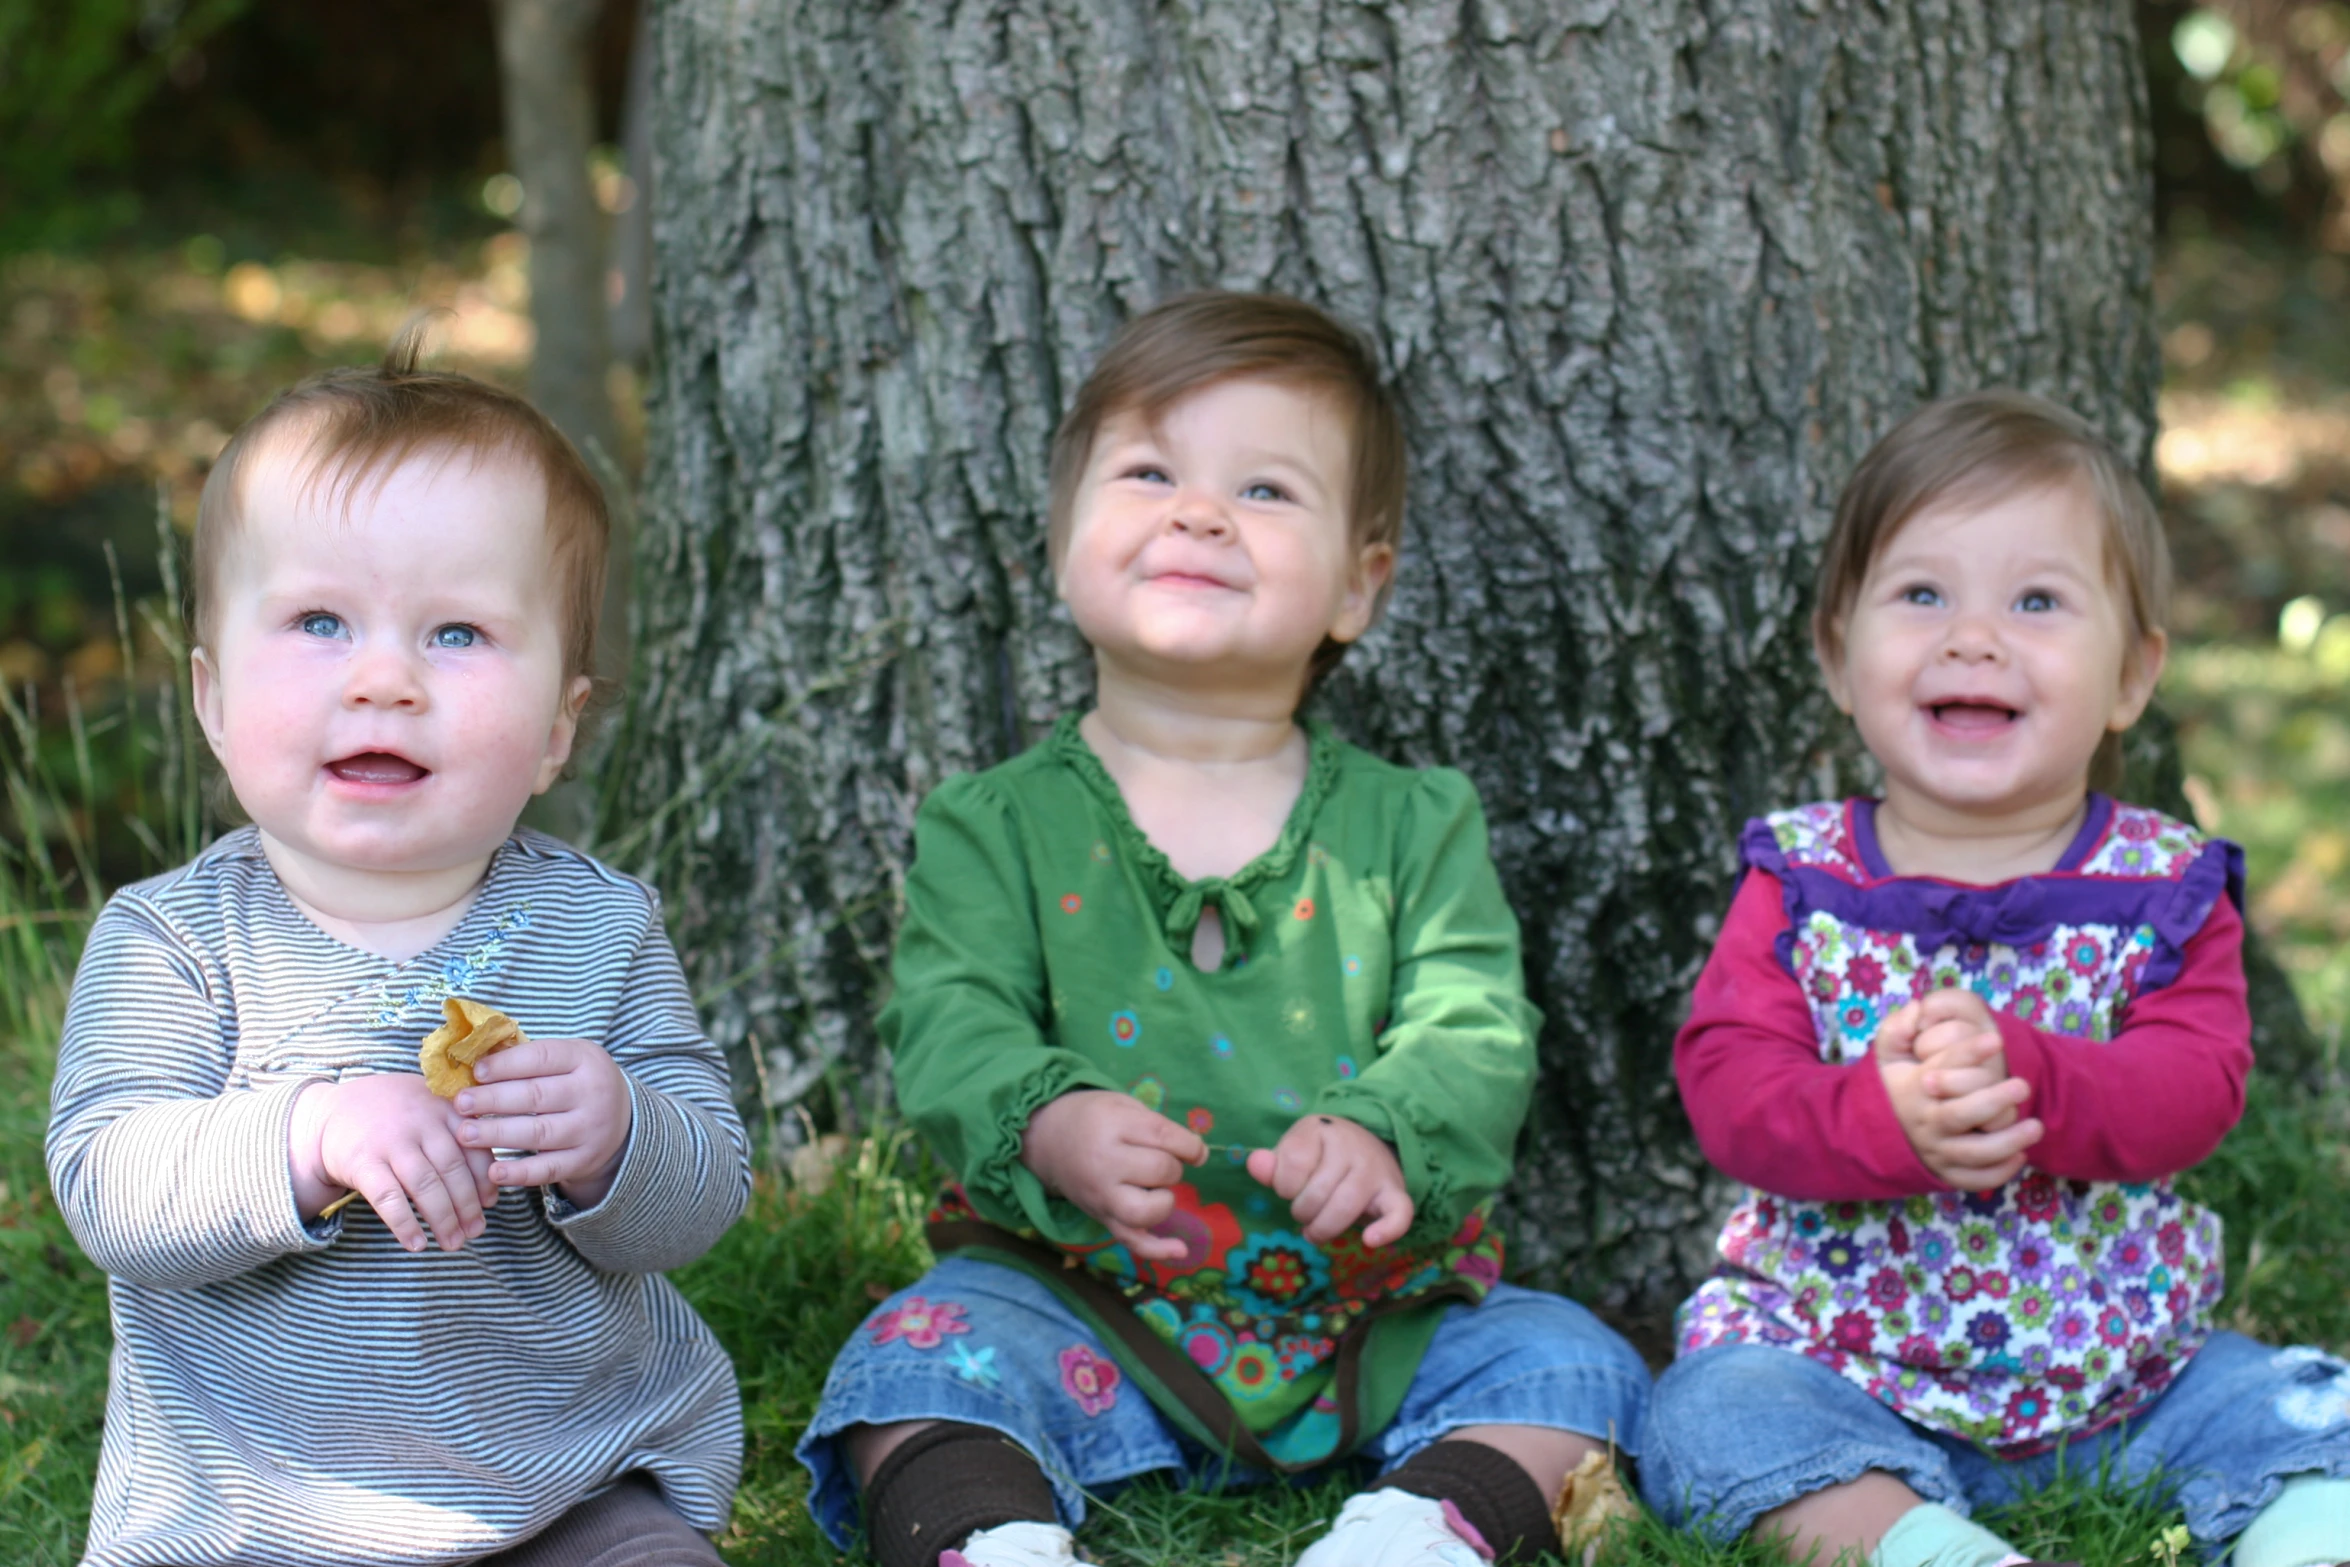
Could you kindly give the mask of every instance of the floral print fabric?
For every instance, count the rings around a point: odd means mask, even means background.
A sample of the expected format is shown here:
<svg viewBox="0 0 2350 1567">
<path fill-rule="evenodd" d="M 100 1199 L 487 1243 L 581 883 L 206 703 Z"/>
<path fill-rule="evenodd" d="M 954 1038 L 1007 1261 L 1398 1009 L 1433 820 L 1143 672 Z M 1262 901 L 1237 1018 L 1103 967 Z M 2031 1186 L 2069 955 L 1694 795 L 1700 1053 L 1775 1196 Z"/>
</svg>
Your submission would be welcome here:
<svg viewBox="0 0 2350 1567">
<path fill-rule="evenodd" d="M 1508 1168 L 1533 1081 L 1535 1014 L 1525 1000 L 1517 925 L 1497 879 L 1475 790 L 1458 773 L 1395 768 L 1311 725 L 1306 782 L 1275 845 L 1230 877 L 1186 881 L 1140 830 L 1072 715 L 1040 746 L 991 771 L 946 781 L 923 802 L 883 1030 L 901 1105 L 962 1182 L 936 1220 L 972 1221 L 1055 1250 L 1045 1282 L 1094 1309 L 1106 1283 L 1137 1319 L 1106 1343 L 1132 1396 L 1174 1400 L 1176 1418 L 1191 1418 L 1163 1374 L 1198 1367 L 1258 1445 L 1282 1463 L 1322 1462 L 1375 1427 L 1408 1379 L 1426 1334 L 1369 1321 L 1480 1297 L 1501 1272 L 1501 1248 L 1484 1215 Z M 1185 1244 L 1174 1263 L 1140 1263 L 1021 1162 L 1021 1129 L 1042 1103 L 1074 1089 L 1122 1092 L 1207 1142 L 1208 1159 L 1186 1174 L 1166 1230 Z M 1405 1244 L 1366 1254 L 1355 1235 L 1323 1247 L 1306 1242 L 1286 1202 L 1247 1173 L 1246 1160 L 1308 1115 L 1348 1118 L 1391 1143 L 1418 1211 Z M 1204 970 L 1193 961 L 1193 934 L 1212 908 L 1227 937 L 1222 960 Z"/>
<path fill-rule="evenodd" d="M 1071 1249 L 1073 1257 L 1119 1290 L 1140 1319 L 1217 1385 L 1276 1456 L 1302 1464 L 1335 1452 L 1341 1412 L 1323 1393 L 1340 1342 L 1373 1305 L 1464 1283 L 1479 1297 L 1501 1278 L 1502 1241 L 1480 1208 L 1441 1246 L 1366 1248 L 1357 1228 L 1325 1248 L 1286 1228 L 1250 1231 L 1227 1203 L 1204 1200 L 1191 1183 L 1176 1186 L 1177 1212 L 1160 1230 L 1187 1239 L 1187 1255 L 1172 1262 L 1138 1261 L 1118 1242 Z M 926 1348 L 900 1319 L 912 1311 L 916 1328 L 934 1333 L 962 1331 L 961 1323 L 944 1320 L 956 1307 L 927 1305 L 917 1297 L 873 1327 L 878 1342 L 894 1335 Z M 933 1221 L 977 1217 L 961 1190 L 950 1189 Z M 1063 1355 L 1063 1387 L 1083 1403 L 1095 1390 Z M 1097 1396 L 1114 1397 L 1115 1363 L 1103 1362 L 1109 1369 Z"/>
<path fill-rule="evenodd" d="M 1805 1203 L 1750 1190 L 1717 1242 L 1724 1266 L 1680 1310 L 1680 1352 L 1733 1343 L 1781 1345 L 1820 1360 L 1908 1418 L 2012 1457 L 2123 1419 L 2162 1391 L 2202 1341 L 2222 1284 L 2219 1220 L 2176 1194 L 2168 1178 L 2137 1184 L 2061 1180 L 2029 1167 L 1991 1193 L 1940 1192 L 1892 1202 Z M 1995 1009 L 2094 1049 L 2128 1050 L 2123 1014 L 2132 996 L 2168 979 L 2227 874 L 2227 847 L 2153 811 L 2097 799 L 2083 839 L 2056 872 L 1981 889 L 1881 875 L 1864 803 L 1815 805 L 1771 816 L 1746 838 L 1746 860 L 1785 886 L 1791 925 L 1779 954 L 1808 1000 L 1823 1061 L 1866 1068 L 1878 1023 L 1894 1009 L 1937 988 L 1969 987 Z"/>
</svg>

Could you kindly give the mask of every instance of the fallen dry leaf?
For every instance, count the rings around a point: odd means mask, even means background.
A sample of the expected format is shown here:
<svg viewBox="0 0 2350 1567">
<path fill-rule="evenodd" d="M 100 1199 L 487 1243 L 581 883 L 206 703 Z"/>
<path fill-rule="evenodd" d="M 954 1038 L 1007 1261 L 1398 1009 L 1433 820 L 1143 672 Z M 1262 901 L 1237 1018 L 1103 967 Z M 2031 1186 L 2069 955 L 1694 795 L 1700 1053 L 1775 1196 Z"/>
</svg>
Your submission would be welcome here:
<svg viewBox="0 0 2350 1567">
<path fill-rule="evenodd" d="M 1566 1557 L 1592 1567 L 1612 1530 L 1639 1517 L 1639 1509 L 1623 1488 L 1611 1450 L 1587 1454 L 1565 1481 L 1552 1513 Z"/>
</svg>

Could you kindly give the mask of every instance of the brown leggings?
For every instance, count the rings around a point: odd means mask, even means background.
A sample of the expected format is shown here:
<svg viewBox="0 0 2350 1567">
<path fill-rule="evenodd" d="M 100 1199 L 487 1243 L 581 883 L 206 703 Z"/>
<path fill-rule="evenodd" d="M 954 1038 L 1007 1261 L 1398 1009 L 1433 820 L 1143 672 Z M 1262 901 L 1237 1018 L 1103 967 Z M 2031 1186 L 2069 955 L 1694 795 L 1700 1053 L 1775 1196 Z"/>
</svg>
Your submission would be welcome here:
<svg viewBox="0 0 2350 1567">
<path fill-rule="evenodd" d="M 481 1559 L 476 1567 L 721 1567 L 721 1558 L 710 1540 L 668 1507 L 656 1486 L 643 1474 L 630 1474 L 609 1490 L 579 1504 L 540 1534 L 498 1554 Z"/>
</svg>

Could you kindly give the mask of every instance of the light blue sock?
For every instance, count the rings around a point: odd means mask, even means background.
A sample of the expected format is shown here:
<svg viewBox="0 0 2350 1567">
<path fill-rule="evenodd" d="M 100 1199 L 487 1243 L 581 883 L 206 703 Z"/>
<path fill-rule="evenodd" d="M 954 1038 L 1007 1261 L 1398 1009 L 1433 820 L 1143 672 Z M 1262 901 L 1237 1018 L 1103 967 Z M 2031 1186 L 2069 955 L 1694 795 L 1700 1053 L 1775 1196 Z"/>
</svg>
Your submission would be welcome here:
<svg viewBox="0 0 2350 1567">
<path fill-rule="evenodd" d="M 2236 1539 L 2231 1557 L 2235 1567 L 2327 1567 L 2350 1561 L 2350 1480 L 2303 1473 L 2287 1479 L 2280 1494 L 2262 1510 Z"/>
<path fill-rule="evenodd" d="M 1871 1567 L 1990 1567 L 2016 1556 L 2014 1548 L 1994 1534 L 1944 1506 L 1927 1501 L 1907 1512 L 1885 1533 L 1871 1559 Z"/>
</svg>

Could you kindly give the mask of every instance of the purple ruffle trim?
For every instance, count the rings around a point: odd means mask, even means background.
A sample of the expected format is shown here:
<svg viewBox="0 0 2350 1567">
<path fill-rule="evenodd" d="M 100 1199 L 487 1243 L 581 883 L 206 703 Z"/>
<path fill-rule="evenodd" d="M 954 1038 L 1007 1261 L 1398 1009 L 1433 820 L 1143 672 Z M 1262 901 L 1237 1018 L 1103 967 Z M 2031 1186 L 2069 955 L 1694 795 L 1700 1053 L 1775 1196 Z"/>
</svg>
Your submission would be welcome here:
<svg viewBox="0 0 2350 1567">
<path fill-rule="evenodd" d="M 1924 955 L 1952 945 L 2000 945 L 2021 949 L 2047 939 L 2058 926 L 2098 925 L 2127 930 L 2149 925 L 2158 939 L 2137 989 L 2156 990 L 2176 979 L 2187 942 L 2201 929 L 2221 895 L 2243 905 L 2243 855 L 2235 843 L 2213 838 L 2175 878 L 2147 879 L 2085 876 L 2068 867 L 1978 888 L 1921 877 L 1891 876 L 1857 883 L 1827 868 L 1789 865 L 1767 818 L 1754 818 L 1740 836 L 1744 862 L 1780 879 L 1789 925 L 1775 943 L 1781 965 L 1793 973 L 1795 935 L 1811 913 L 1821 912 L 1858 929 L 1906 933 Z M 2111 802 L 2095 796 L 2090 821 L 2063 858 L 2066 867 L 2088 859 L 2112 818 Z"/>
</svg>

